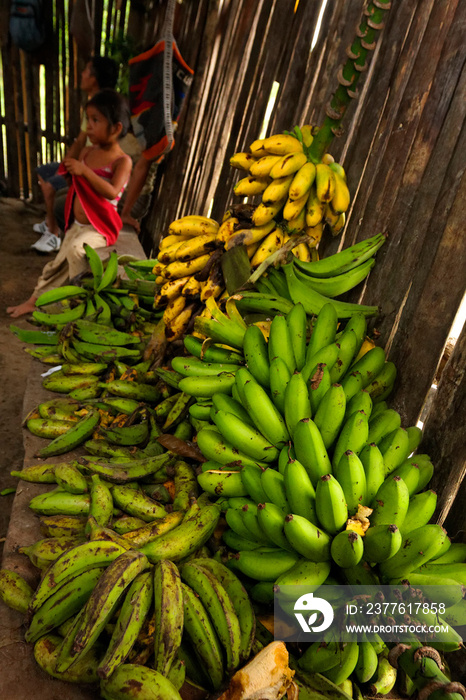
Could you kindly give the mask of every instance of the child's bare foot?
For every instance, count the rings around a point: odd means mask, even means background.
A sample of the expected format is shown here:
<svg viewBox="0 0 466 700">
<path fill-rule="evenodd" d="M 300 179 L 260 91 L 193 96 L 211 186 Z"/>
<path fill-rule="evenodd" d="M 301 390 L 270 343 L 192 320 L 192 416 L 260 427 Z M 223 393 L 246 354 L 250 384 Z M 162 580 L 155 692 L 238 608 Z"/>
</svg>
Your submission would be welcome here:
<svg viewBox="0 0 466 700">
<path fill-rule="evenodd" d="M 36 309 L 35 305 L 36 297 L 31 297 L 26 301 L 21 304 L 14 306 L 8 307 L 6 310 L 9 315 L 13 318 L 15 318 L 31 313 Z"/>
</svg>

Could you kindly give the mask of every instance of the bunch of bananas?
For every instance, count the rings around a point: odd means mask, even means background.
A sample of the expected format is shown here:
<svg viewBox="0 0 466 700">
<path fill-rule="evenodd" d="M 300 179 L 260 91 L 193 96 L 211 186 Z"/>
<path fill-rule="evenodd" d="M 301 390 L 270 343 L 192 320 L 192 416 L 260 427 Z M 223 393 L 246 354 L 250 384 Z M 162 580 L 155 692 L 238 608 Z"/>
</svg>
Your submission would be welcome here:
<svg viewBox="0 0 466 700">
<path fill-rule="evenodd" d="M 74 682 L 101 683 L 102 697 L 124 696 L 124 685 L 127 680 L 140 681 L 147 692 L 157 693 L 152 697 L 179 698 L 178 691 L 185 681 L 186 672 L 212 690 L 218 689 L 226 675 L 231 673 L 250 656 L 255 630 L 255 615 L 247 593 L 236 575 L 221 563 L 207 557 L 190 557 L 179 566 L 164 556 L 152 557 L 129 539 L 117 542 L 101 537 L 75 542 L 57 554 L 34 592 L 16 573 L 3 570 L 0 579 L 2 596 L 12 607 L 28 614 L 26 641 L 34 644 L 34 655 L 40 666 L 53 677 Z M 202 508 L 197 502 L 192 502 L 179 528 L 193 527 L 193 512 Z M 148 667 L 149 658 L 154 662 Z"/>
<path fill-rule="evenodd" d="M 163 238 L 160 243 L 157 263 L 154 267 L 158 288 L 154 303 L 155 309 L 163 309 L 163 318 L 166 328 L 166 337 L 171 342 L 180 338 L 186 332 L 192 320 L 201 309 L 207 298 L 220 296 L 225 288 L 220 260 L 224 245 L 217 237 L 219 225 L 215 220 L 199 215 L 188 215 L 172 222 L 168 230 L 168 235 Z"/>
<path fill-rule="evenodd" d="M 260 264 L 270 253 L 277 249 L 292 236 L 306 233 L 309 239 L 293 251 L 302 261 L 310 260 L 322 237 L 324 225 L 328 225 L 333 235 L 340 233 L 345 223 L 345 214 L 350 204 L 350 196 L 343 167 L 335 162 L 330 154 L 325 154 L 321 161 L 313 158 L 311 148 L 316 127 L 305 125 L 286 132 L 255 140 L 250 146 L 250 153 L 235 153 L 229 163 L 234 167 L 251 173 L 237 182 L 234 188 L 235 195 L 243 197 L 254 197 L 261 194 L 262 202 L 255 208 L 252 218 L 254 226 L 264 228 L 263 241 L 251 261 L 253 266 Z"/>
<path fill-rule="evenodd" d="M 119 258 L 116 252 L 112 251 L 105 267 L 97 252 L 86 243 L 85 249 L 91 272 L 91 277 L 84 277 L 81 281 L 82 286 L 71 284 L 49 290 L 40 295 L 36 302 L 37 309 L 32 312 L 31 322 L 39 326 L 62 328 L 76 320 L 85 318 L 90 321 L 109 326 L 122 327 L 126 329 L 130 326 L 143 324 L 149 317 L 153 318 L 153 298 L 155 291 L 155 278 L 152 273 L 155 260 L 132 261 L 126 266 L 125 270 L 132 270 L 131 280 L 118 279 Z M 13 326 L 11 328 L 22 340 L 35 331 L 23 331 Z M 53 344 L 44 338 L 44 345 Z"/>
<path fill-rule="evenodd" d="M 230 318 L 215 317 L 212 324 L 223 328 L 214 340 L 229 344 L 230 348 L 206 344 L 209 351 L 215 349 L 217 363 L 202 357 L 202 342 L 192 337 L 184 340 L 191 357 L 173 358 L 172 367 L 185 377 L 179 387 L 198 398 L 189 411 L 199 420 L 197 443 L 206 460 L 198 477 L 199 486 L 213 497 L 219 497 L 228 527 L 223 534 L 224 544 L 236 553 L 227 564 L 256 582 L 249 594 L 261 602 L 272 601 L 278 586 L 302 583 L 316 588 L 329 578 L 331 564 L 340 581 L 351 584 L 399 583 L 407 579 L 411 584 L 454 585 L 453 597 L 447 602 L 444 619 L 458 622 L 466 613 L 461 587 L 466 582 L 466 547 L 452 544 L 441 526 L 428 524 L 436 508 L 436 493 L 426 489 L 434 470 L 428 455 L 416 454 L 422 435 L 418 427 L 401 428 L 401 416 L 386 405 L 396 377 L 396 366 L 386 359 L 384 350 L 367 339 L 365 314 L 357 312 L 340 331 L 335 306 L 328 302 L 317 315 L 308 341 L 307 315 L 302 304 L 292 305 L 287 314 L 273 317 L 268 341 L 256 325 L 241 327 Z M 458 649 L 462 640 L 453 629 L 443 640 L 437 635 L 431 646 L 446 650 Z M 344 667 L 350 676 L 358 661 L 357 645 Z M 421 613 L 423 623 L 430 616 Z"/>
</svg>

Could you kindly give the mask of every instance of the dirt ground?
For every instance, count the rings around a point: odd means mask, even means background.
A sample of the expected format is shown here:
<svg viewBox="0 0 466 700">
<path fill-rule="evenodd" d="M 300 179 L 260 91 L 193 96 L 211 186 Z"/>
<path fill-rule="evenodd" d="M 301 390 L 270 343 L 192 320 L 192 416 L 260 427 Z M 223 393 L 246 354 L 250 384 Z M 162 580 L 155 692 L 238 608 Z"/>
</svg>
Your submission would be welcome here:
<svg viewBox="0 0 466 700">
<path fill-rule="evenodd" d="M 21 426 L 23 398 L 31 362 L 35 362 L 23 349 L 24 345 L 9 331 L 10 324 L 32 328 L 23 317 L 13 321 L 6 312 L 6 307 L 23 301 L 28 298 L 45 263 L 51 259 L 53 254 L 45 255 L 35 252 L 30 246 L 38 239 L 38 235 L 32 229 L 33 224 L 43 220 L 43 213 L 41 208 L 13 199 L 0 197 L 0 374 L 3 378 L 0 393 L 0 490 L 16 486 L 18 480 L 10 475 L 12 469 L 21 469 L 24 455 Z M 7 530 L 14 494 L 0 496 L 0 559 Z"/>
</svg>

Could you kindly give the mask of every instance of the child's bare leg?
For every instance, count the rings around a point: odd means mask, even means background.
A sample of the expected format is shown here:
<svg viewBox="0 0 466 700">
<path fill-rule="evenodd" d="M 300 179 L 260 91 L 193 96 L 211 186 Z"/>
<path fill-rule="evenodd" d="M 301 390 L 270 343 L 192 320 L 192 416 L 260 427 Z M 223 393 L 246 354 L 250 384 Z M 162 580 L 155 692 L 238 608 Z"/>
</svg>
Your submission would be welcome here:
<svg viewBox="0 0 466 700">
<path fill-rule="evenodd" d="M 31 296 L 29 299 L 21 304 L 15 306 L 11 306 L 6 309 L 7 313 L 13 318 L 15 318 L 31 313 L 35 310 L 35 303 L 38 297 L 36 296 Z"/>
</svg>

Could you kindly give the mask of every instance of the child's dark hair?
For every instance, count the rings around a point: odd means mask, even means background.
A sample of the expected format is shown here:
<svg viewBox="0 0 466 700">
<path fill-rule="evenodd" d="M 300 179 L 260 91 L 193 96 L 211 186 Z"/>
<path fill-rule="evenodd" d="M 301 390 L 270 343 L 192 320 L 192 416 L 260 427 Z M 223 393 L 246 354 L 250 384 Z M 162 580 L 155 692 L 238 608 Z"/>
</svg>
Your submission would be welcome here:
<svg viewBox="0 0 466 700">
<path fill-rule="evenodd" d="M 108 57 L 98 56 L 94 56 L 89 59 L 91 66 L 91 70 L 96 79 L 101 90 L 108 88 L 114 89 L 117 83 L 119 68 L 117 63 L 112 59 Z"/>
<path fill-rule="evenodd" d="M 130 111 L 126 99 L 119 93 L 114 90 L 108 89 L 104 89 L 95 94 L 86 104 L 86 108 L 89 106 L 94 106 L 108 121 L 111 127 L 121 123 L 122 129 L 119 138 L 123 138 L 127 133 L 130 126 Z"/>
</svg>

